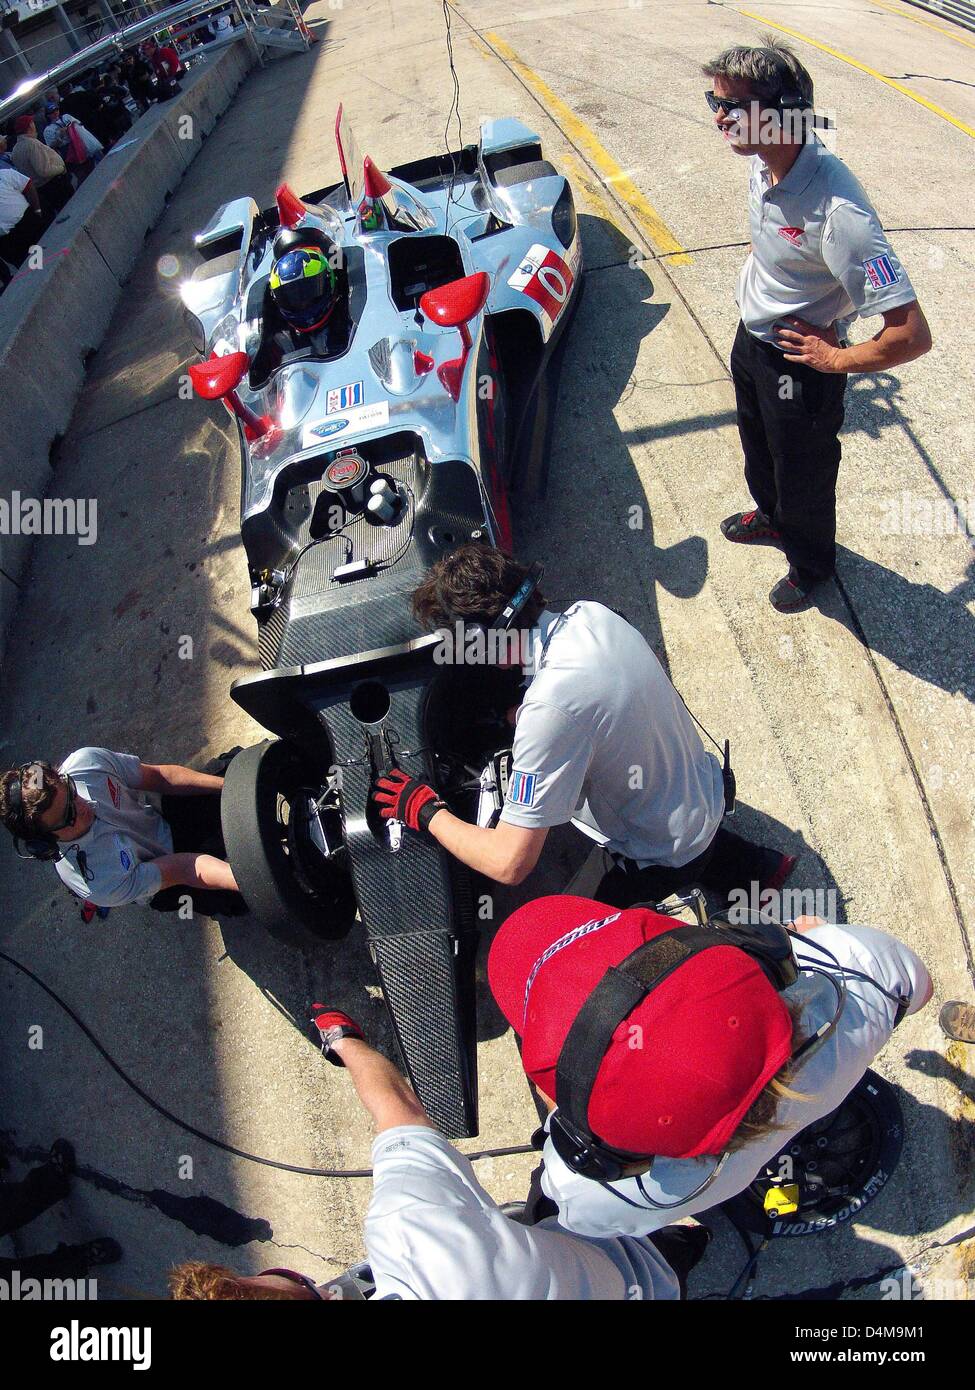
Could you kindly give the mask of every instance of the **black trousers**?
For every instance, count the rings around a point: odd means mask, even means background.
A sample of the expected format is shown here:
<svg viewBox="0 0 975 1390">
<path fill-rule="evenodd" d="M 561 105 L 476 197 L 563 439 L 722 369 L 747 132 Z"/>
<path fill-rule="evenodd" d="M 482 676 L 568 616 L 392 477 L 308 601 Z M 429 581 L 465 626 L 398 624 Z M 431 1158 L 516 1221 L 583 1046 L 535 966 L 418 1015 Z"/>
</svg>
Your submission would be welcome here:
<svg viewBox="0 0 975 1390">
<path fill-rule="evenodd" d="M 776 871 L 782 853 L 750 842 L 721 825 L 705 851 L 687 864 L 678 868 L 654 865 L 642 868 L 630 860 L 617 861 L 603 849 L 594 850 L 564 892 L 588 897 L 612 907 L 625 908 L 639 903 L 658 902 L 699 882 L 726 899 L 735 889 L 750 893 L 752 882 L 760 886 Z"/>
<path fill-rule="evenodd" d="M 831 575 L 835 568 L 835 494 L 841 451 L 838 435 L 843 423 L 846 375 L 824 374 L 804 364 L 787 362 L 779 349 L 752 336 L 740 322 L 731 356 L 731 370 L 736 393 L 738 427 L 745 459 L 745 480 L 757 507 L 779 531 L 789 563 L 807 583 Z"/>
<path fill-rule="evenodd" d="M 172 831 L 175 853 L 189 852 L 210 854 L 221 859 L 226 857 L 220 818 L 220 796 L 215 795 L 163 796 L 161 800 L 161 813 Z M 195 889 L 182 885 L 175 885 L 157 893 L 150 901 L 150 907 L 160 911 L 177 911 L 181 898 L 189 895 L 195 912 L 208 916 L 241 916 L 246 910 L 242 897 L 236 892 L 214 889 Z"/>
<path fill-rule="evenodd" d="M 29 1171 L 24 1179 L 18 1182 L 0 1182 L 0 1236 L 6 1236 L 26 1225 L 68 1194 L 70 1187 L 69 1178 L 50 1162 Z"/>
</svg>

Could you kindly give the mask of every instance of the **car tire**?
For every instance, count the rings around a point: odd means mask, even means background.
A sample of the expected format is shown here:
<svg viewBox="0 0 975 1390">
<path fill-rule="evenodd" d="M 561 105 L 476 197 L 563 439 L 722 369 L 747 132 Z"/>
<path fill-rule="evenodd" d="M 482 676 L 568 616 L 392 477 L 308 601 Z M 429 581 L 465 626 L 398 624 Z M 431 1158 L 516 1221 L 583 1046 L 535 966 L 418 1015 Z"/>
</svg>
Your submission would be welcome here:
<svg viewBox="0 0 975 1390">
<path fill-rule="evenodd" d="M 227 770 L 221 800 L 221 821 L 227 856 L 248 909 L 269 933 L 292 944 L 307 944 L 308 935 L 326 939 L 344 938 L 355 920 L 355 899 L 349 874 L 341 865 L 328 866 L 325 876 L 319 874 L 313 889 L 291 858 L 287 822 L 281 818 L 295 789 L 308 785 L 309 757 L 296 745 L 285 740 L 273 740 L 249 747 L 236 755 Z"/>
</svg>

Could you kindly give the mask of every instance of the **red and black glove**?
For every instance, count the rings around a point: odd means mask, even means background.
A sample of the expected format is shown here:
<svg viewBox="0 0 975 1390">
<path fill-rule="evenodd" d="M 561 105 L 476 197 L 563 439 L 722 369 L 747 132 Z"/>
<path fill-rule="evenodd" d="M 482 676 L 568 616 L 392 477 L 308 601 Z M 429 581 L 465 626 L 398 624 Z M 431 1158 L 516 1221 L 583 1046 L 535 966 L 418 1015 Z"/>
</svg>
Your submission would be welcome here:
<svg viewBox="0 0 975 1390">
<path fill-rule="evenodd" d="M 377 780 L 377 789 L 373 794 L 374 801 L 382 807 L 381 816 L 385 819 L 397 819 L 413 830 L 424 831 L 428 829 L 430 821 L 437 811 L 445 808 L 446 804 L 429 785 L 412 779 L 400 769 L 394 768 Z"/>
<path fill-rule="evenodd" d="M 312 1005 L 314 1012 L 312 1022 L 321 1045 L 323 1054 L 330 1063 L 337 1066 L 345 1066 L 340 1056 L 333 1049 L 334 1042 L 346 1037 L 353 1037 L 364 1040 L 364 1033 L 358 1024 L 350 1017 L 342 1011 L 328 1009 L 325 1005 L 316 1003 Z"/>
</svg>

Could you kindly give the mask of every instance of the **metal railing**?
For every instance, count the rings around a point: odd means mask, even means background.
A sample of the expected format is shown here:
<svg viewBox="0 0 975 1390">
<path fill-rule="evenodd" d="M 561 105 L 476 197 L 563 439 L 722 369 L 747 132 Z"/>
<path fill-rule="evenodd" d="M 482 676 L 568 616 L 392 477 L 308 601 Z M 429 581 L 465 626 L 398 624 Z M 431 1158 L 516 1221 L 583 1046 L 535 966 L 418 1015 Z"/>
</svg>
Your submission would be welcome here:
<svg viewBox="0 0 975 1390">
<path fill-rule="evenodd" d="M 949 19 L 972 32 L 975 32 L 975 4 L 968 0 L 907 0 L 907 3 L 941 17 Z"/>
<path fill-rule="evenodd" d="M 207 15 L 219 10 L 232 10 L 234 22 L 231 29 L 205 44 L 190 49 L 183 57 L 189 59 L 216 49 L 248 32 L 260 31 L 262 16 L 251 0 L 184 0 L 179 4 L 173 5 L 114 31 L 44 71 L 27 75 L 9 95 L 0 101 L 0 124 L 22 112 L 33 109 L 47 90 L 81 73 L 118 59 L 122 51 L 162 31 L 176 26 L 188 31 L 205 25 Z M 298 32 L 302 32 L 300 14 L 292 0 L 285 12 L 298 15 Z M 199 24 L 187 24 L 191 20 L 199 20 Z"/>
</svg>

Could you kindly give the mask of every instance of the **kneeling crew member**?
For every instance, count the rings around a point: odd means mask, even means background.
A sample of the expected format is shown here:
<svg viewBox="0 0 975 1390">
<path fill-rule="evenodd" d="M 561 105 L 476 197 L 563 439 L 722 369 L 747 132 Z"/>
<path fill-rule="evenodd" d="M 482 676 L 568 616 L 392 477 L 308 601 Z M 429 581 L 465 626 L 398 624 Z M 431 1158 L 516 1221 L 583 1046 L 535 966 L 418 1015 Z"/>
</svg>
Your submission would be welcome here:
<svg viewBox="0 0 975 1390">
<path fill-rule="evenodd" d="M 506 1215 L 478 1182 L 471 1162 L 436 1131 L 414 1092 L 392 1064 L 365 1042 L 361 1029 L 347 1015 L 316 1006 L 315 1028 L 327 1060 L 346 1068 L 360 1101 L 372 1117 L 377 1135 L 372 1148 L 373 1189 L 363 1234 L 369 1264 L 351 1286 L 348 1274 L 321 1284 L 294 1271 L 278 1269 L 244 1277 L 224 1267 L 191 1261 L 171 1271 L 170 1286 L 174 1300 L 361 1298 L 424 1300 L 552 1301 L 557 1300 L 614 1301 L 678 1298 L 678 1275 L 667 1261 L 673 1256 L 683 1275 L 701 1257 L 707 1240 L 665 1230 L 651 1240 L 610 1237 L 592 1240 L 563 1232 L 554 1219 L 529 1228 Z"/>
<path fill-rule="evenodd" d="M 917 955 L 891 935 L 868 927 L 828 925 L 815 918 L 798 919 L 799 939 L 778 925 L 736 928 L 694 927 L 641 906 L 615 912 L 597 901 L 554 895 L 524 905 L 506 920 L 492 943 L 487 972 L 497 1006 L 519 1036 L 525 1070 L 549 1104 L 541 1169 L 534 1176 L 528 1217 L 558 1213 L 560 1225 L 579 1234 L 647 1233 L 725 1202 L 747 1188 L 797 1134 L 841 1105 L 905 1015 L 922 1009 L 934 992 L 930 976 Z"/>
<path fill-rule="evenodd" d="M 214 854 L 191 849 L 184 838 L 210 844 L 223 853 L 219 833 L 219 798 L 224 778 L 177 765 L 146 765 L 135 756 L 87 746 L 71 754 L 58 768 L 39 760 L 8 771 L 0 777 L 0 816 L 23 856 L 53 861 L 59 877 L 76 896 L 98 907 L 113 907 L 135 902 L 171 911 L 178 906 L 178 896 L 166 889 L 223 890 L 193 899 L 201 911 L 242 909 L 230 864 Z M 146 791 L 166 795 L 173 825 L 140 795 Z M 170 798 L 207 798 L 186 816 Z"/>
<path fill-rule="evenodd" d="M 520 884 L 536 866 L 550 828 L 570 821 L 604 848 L 598 900 L 615 905 L 662 899 L 691 882 L 702 882 L 719 893 L 781 888 L 796 862 L 793 857 L 751 844 L 721 827 L 725 804 L 721 764 L 704 747 L 683 702 L 641 634 L 616 613 L 596 602 L 576 602 L 564 613 L 549 611 L 537 587 L 537 574 L 494 548 L 471 542 L 452 552 L 432 568 L 414 595 L 414 611 L 425 628 L 452 631 L 459 623 L 517 627 L 528 685 L 516 718 L 510 786 L 498 825 L 492 828 L 471 825 L 454 816 L 432 790 L 396 770 L 380 781 L 375 797 L 385 816 L 425 830 L 466 865 L 504 884 Z"/>
</svg>

